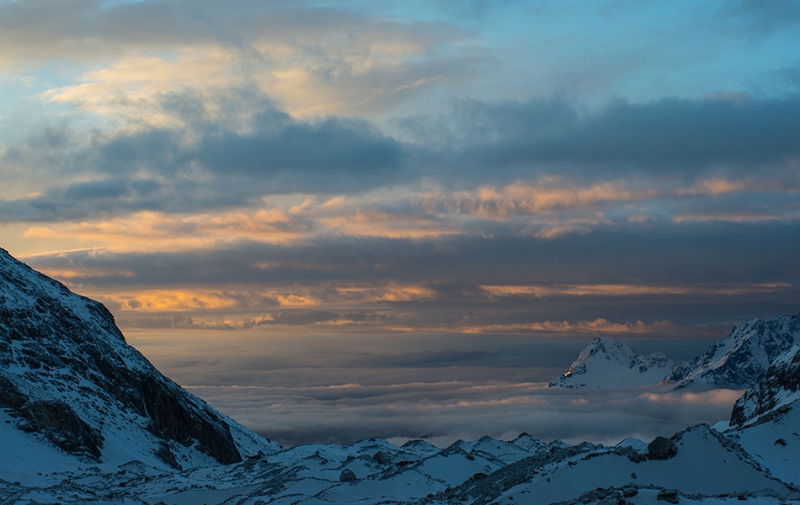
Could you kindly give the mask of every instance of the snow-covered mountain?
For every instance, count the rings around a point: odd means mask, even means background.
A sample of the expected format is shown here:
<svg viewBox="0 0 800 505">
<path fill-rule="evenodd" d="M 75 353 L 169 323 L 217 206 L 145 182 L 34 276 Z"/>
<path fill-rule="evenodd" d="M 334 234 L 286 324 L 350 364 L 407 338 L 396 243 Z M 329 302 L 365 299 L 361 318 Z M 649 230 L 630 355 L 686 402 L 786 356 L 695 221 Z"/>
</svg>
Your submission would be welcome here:
<svg viewBox="0 0 800 505">
<path fill-rule="evenodd" d="M 544 443 L 525 433 L 510 442 L 486 437 L 473 441 L 458 441 L 443 450 L 418 439 L 398 446 L 381 439 L 368 439 L 349 446 L 313 444 L 284 449 L 244 429 L 164 377 L 125 341 L 107 310 L 98 303 L 71 293 L 66 287 L 26 267 L 0 249 L 0 503 L 127 504 L 280 504 L 293 505 L 384 504 L 425 505 L 542 503 L 637 504 L 670 503 L 720 505 L 744 500 L 773 505 L 800 502 L 800 393 L 800 346 L 794 346 L 771 364 L 761 381 L 736 404 L 730 423 L 712 428 L 702 424 L 650 442 L 628 439 L 611 448 L 585 442 L 574 446 L 558 441 Z M 671 366 L 661 355 L 637 356 L 629 347 L 600 338 L 584 352 L 572 368 L 593 379 L 601 376 L 608 384 L 633 385 L 653 367 L 655 377 Z"/>
<path fill-rule="evenodd" d="M 595 338 L 582 352 L 566 373 L 549 385 L 570 388 L 615 389 L 666 384 L 681 388 L 693 386 L 721 388 L 742 389 L 752 386 L 765 376 L 768 367 L 776 358 L 800 341 L 800 315 L 779 314 L 770 319 L 755 318 L 744 325 L 733 329 L 728 337 L 710 346 L 704 353 L 685 363 L 673 367 L 672 362 L 659 353 L 648 355 L 638 355 L 626 344 L 615 341 L 607 337 Z"/>
<path fill-rule="evenodd" d="M 740 388 L 750 387 L 762 379 L 771 363 L 780 355 L 788 350 L 796 343 L 800 343 L 800 315 L 779 314 L 770 319 L 755 318 L 744 325 L 733 329 L 727 338 L 711 346 L 701 355 L 689 362 L 675 368 L 668 381 L 677 384 L 681 387 L 696 385 L 711 385 L 717 387 Z"/>
<path fill-rule="evenodd" d="M 742 427 L 764 422 L 787 412 L 792 404 L 800 401 L 800 344 L 794 346 L 776 358 L 768 368 L 764 378 L 755 386 L 751 388 L 738 400 L 734 406 L 731 418 L 731 426 Z"/>
<path fill-rule="evenodd" d="M 551 387 L 609 389 L 637 387 L 657 384 L 670 374 L 673 368 L 673 362 L 660 353 L 645 355 L 636 354 L 627 344 L 606 337 L 600 337 L 594 339 L 580 354 L 577 360 L 573 362 L 568 371 L 550 384 Z"/>
<path fill-rule="evenodd" d="M 235 463 L 259 451 L 274 453 L 279 447 L 233 422 L 162 375 L 138 352 L 126 343 L 108 310 L 101 304 L 73 293 L 63 285 L 31 269 L 0 249 L 0 407 L 5 422 L 0 423 L 3 444 L 0 471 L 17 472 L 16 462 L 30 459 L 31 454 L 37 454 L 42 470 L 74 467 L 79 462 L 117 465 L 136 459 L 158 467 L 174 468 Z"/>
</svg>

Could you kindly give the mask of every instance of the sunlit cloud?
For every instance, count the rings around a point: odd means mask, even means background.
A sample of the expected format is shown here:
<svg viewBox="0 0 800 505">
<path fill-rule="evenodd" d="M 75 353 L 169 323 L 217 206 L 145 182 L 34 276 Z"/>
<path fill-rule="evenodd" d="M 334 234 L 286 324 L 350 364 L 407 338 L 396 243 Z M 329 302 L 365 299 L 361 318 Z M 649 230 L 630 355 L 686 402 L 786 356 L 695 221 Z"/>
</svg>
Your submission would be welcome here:
<svg viewBox="0 0 800 505">
<path fill-rule="evenodd" d="M 514 324 L 497 324 L 468 329 L 468 332 L 493 333 L 503 332 L 516 333 L 537 332 L 560 333 L 625 334 L 645 334 L 668 329 L 673 325 L 669 321 L 664 321 L 649 323 L 638 321 L 632 323 L 624 322 L 614 322 L 602 318 L 590 321 L 549 321 Z"/>
<path fill-rule="evenodd" d="M 517 214 L 527 214 L 548 213 L 563 209 L 593 208 L 608 202 L 626 202 L 642 200 L 658 195 L 659 191 L 652 189 L 629 189 L 622 181 L 611 181 L 582 187 L 555 177 L 545 177 L 535 183 L 519 181 L 501 188 L 485 186 L 473 193 L 461 193 L 454 195 L 456 209 L 460 212 L 488 217 L 500 217 Z"/>
<path fill-rule="evenodd" d="M 800 210 L 794 210 L 796 211 L 768 213 L 742 212 L 698 212 L 691 214 L 680 214 L 673 217 L 673 220 L 678 223 L 701 222 L 721 222 L 744 223 L 754 223 L 775 222 L 783 220 L 796 220 L 800 219 Z"/>
<path fill-rule="evenodd" d="M 694 186 L 677 191 L 679 194 L 694 195 L 722 195 L 739 193 L 748 190 L 753 190 L 756 185 L 753 181 L 731 181 L 719 178 L 701 180 Z"/>
<path fill-rule="evenodd" d="M 295 242 L 309 236 L 313 227 L 296 214 L 293 207 L 288 209 L 268 209 L 208 214 L 177 215 L 154 212 L 140 212 L 127 216 L 102 221 L 56 224 L 32 227 L 23 232 L 25 238 L 71 239 L 80 244 L 94 244 L 110 251 L 138 251 L 155 250 L 168 251 L 207 248 L 222 243 L 246 239 L 275 244 Z"/>
<path fill-rule="evenodd" d="M 8 36 L 8 66 L 16 55 L 23 57 L 38 53 L 40 59 L 83 59 L 87 50 L 106 57 L 104 66 L 80 74 L 76 83 L 52 88 L 41 94 L 46 101 L 72 105 L 105 118 L 127 121 L 129 125 L 176 126 L 183 124 L 182 111 L 163 106 L 164 96 L 190 91 L 201 99 L 203 119 L 228 122 L 246 119 L 253 111 L 244 106 L 231 111 L 220 106 L 220 98 L 243 88 L 274 101 L 295 117 L 354 114 L 380 111 L 436 86 L 468 78 L 481 62 L 479 57 L 462 48 L 469 45 L 470 34 L 452 24 L 419 22 L 411 24 L 376 15 L 368 16 L 346 8 L 310 9 L 300 3 L 295 6 L 278 5 L 253 8 L 226 9 L 212 4 L 192 7 L 217 20 L 213 27 L 199 20 L 175 19 L 174 11 L 156 13 L 161 7 L 135 4 L 102 9 L 91 14 L 121 27 L 120 34 L 109 31 L 94 34 L 94 40 L 102 40 L 107 44 L 91 44 L 85 39 L 93 37 L 75 19 L 95 9 L 86 5 L 63 9 L 64 27 L 56 33 L 42 33 L 40 40 Z M 131 33 L 122 15 L 134 20 L 140 16 L 165 17 L 167 24 L 175 22 L 169 37 L 162 33 Z M 12 18 L 20 13 L 7 12 Z"/>
<path fill-rule="evenodd" d="M 477 334 L 514 334 L 539 333 L 551 335 L 556 334 L 566 334 L 570 335 L 583 334 L 642 335 L 669 330 L 673 331 L 677 329 L 675 324 L 665 320 L 651 323 L 646 323 L 641 321 L 631 322 L 615 322 L 600 318 L 595 320 L 577 321 L 541 321 L 524 323 L 492 324 L 476 325 L 465 322 L 448 326 L 411 326 L 387 325 L 388 329 L 399 332 L 416 332 L 420 331 L 448 333 Z"/>
<path fill-rule="evenodd" d="M 701 285 L 676 285 L 670 286 L 623 284 L 579 284 L 555 285 L 484 285 L 480 287 L 493 296 L 502 297 L 509 297 L 530 296 L 538 298 L 543 298 L 559 296 L 633 296 L 654 295 L 701 295 L 705 294 L 724 295 L 738 295 L 748 293 L 769 293 L 792 287 L 791 283 L 762 283 L 747 285 L 719 285 L 715 286 Z"/>
<path fill-rule="evenodd" d="M 425 286 L 388 284 L 338 286 L 322 285 L 283 287 L 268 289 L 245 285 L 233 285 L 222 288 L 188 287 L 177 289 L 135 289 L 120 287 L 113 289 L 102 289 L 84 288 L 83 292 L 105 302 L 121 313 L 151 314 L 169 312 L 185 312 L 199 324 L 208 313 L 216 320 L 221 313 L 239 322 L 228 326 L 248 327 L 258 324 L 279 324 L 293 317 L 292 324 L 306 320 L 311 324 L 337 324 L 341 321 L 356 322 L 354 312 L 342 312 L 342 308 L 360 309 L 385 306 L 389 304 L 434 299 L 436 291 Z M 73 271 L 54 271 L 49 274 L 67 273 L 62 278 L 67 282 L 78 277 L 85 279 L 87 272 L 77 269 Z M 136 281 L 134 272 L 125 272 L 121 275 Z M 307 311 L 283 312 L 273 312 L 281 309 L 302 309 Z M 309 308 L 329 310 L 329 312 L 307 312 Z M 364 320 L 362 312 L 359 319 Z"/>
</svg>

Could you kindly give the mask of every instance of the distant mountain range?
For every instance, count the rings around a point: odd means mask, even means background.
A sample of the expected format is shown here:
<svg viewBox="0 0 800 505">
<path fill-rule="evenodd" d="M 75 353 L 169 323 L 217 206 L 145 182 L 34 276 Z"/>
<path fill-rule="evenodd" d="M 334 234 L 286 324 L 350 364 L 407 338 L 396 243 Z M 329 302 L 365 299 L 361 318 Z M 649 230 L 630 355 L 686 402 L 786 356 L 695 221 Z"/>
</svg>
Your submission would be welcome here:
<svg viewBox="0 0 800 505">
<path fill-rule="evenodd" d="M 103 305 L 70 292 L 65 286 L 34 271 L 0 249 L 0 503 L 19 504 L 284 504 L 288 505 L 379 504 L 634 504 L 673 503 L 722 505 L 742 501 L 775 505 L 800 501 L 800 345 L 796 345 L 797 316 L 752 321 L 690 364 L 676 368 L 662 355 L 638 356 L 625 345 L 600 338 L 587 347 L 562 381 L 565 387 L 623 387 L 668 381 L 676 386 L 702 383 L 708 387 L 757 381 L 734 406 L 731 421 L 710 427 L 702 424 L 650 442 L 628 439 L 613 447 L 584 443 L 574 446 L 558 441 L 544 443 L 525 433 L 510 442 L 485 437 L 475 441 L 458 441 L 443 450 L 418 439 L 398 447 L 382 439 L 368 439 L 349 446 L 307 445 L 285 449 L 242 427 L 160 374 L 149 362 L 127 343 Z"/>
<path fill-rule="evenodd" d="M 634 352 L 627 344 L 604 337 L 595 338 L 581 353 L 565 374 L 550 383 L 550 387 L 608 389 L 631 388 L 662 384 L 682 388 L 697 386 L 742 389 L 749 388 L 763 379 L 771 363 L 795 344 L 800 342 L 800 315 L 781 314 L 769 319 L 755 318 L 741 327 L 734 328 L 727 338 L 710 346 L 704 353 L 686 363 L 676 366 L 662 354 L 641 355 Z"/>
</svg>

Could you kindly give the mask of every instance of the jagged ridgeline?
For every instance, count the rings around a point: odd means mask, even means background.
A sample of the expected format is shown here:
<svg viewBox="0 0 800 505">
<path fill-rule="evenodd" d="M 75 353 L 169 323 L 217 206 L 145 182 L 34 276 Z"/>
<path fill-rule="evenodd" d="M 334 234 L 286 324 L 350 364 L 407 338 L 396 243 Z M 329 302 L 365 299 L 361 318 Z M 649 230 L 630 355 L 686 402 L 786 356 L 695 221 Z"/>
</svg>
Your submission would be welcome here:
<svg viewBox="0 0 800 505">
<path fill-rule="evenodd" d="M 100 461 L 156 458 L 168 466 L 194 465 L 198 462 L 225 464 L 239 462 L 259 445 L 270 446 L 269 442 L 258 443 L 258 439 L 161 374 L 137 351 L 126 343 L 111 314 L 102 304 L 73 293 L 62 284 L 31 269 L 0 249 L 0 406 L 10 412 L 19 428 L 48 440 L 67 453 Z"/>
<path fill-rule="evenodd" d="M 780 314 L 768 319 L 756 318 L 739 327 L 735 327 L 726 338 L 712 345 L 703 353 L 688 362 L 674 366 L 673 362 L 660 353 L 645 355 L 637 354 L 626 344 L 607 337 L 596 337 L 580 354 L 578 358 L 563 375 L 550 383 L 551 387 L 602 389 L 612 389 L 662 385 L 678 388 L 692 387 L 745 389 L 755 385 L 765 377 L 770 366 L 777 358 L 800 342 L 800 315 Z"/>
</svg>

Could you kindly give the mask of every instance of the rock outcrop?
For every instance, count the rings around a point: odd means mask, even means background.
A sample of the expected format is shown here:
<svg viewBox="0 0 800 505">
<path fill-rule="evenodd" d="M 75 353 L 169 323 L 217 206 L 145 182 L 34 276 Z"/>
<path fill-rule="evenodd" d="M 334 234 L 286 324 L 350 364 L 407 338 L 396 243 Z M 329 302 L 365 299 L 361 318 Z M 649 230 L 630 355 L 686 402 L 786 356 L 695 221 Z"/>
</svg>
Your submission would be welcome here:
<svg viewBox="0 0 800 505">
<path fill-rule="evenodd" d="M 730 423 L 734 427 L 741 427 L 766 421 L 785 413 L 791 408 L 793 403 L 800 400 L 800 345 L 795 345 L 777 358 L 767 370 L 765 376 L 759 383 L 748 390 L 735 404 L 733 408 Z"/>
<path fill-rule="evenodd" d="M 134 437 L 148 442 L 150 454 L 160 454 L 159 459 L 176 460 L 165 452 L 183 451 L 191 459 L 191 451 L 197 451 L 222 464 L 239 462 L 243 458 L 232 435 L 229 421 L 199 399 L 190 394 L 156 370 L 141 354 L 126 343 L 111 314 L 102 304 L 71 292 L 66 286 L 31 269 L 0 249 L 0 406 L 16 418 L 19 428 L 47 440 L 68 453 L 102 460 L 105 439 L 127 430 L 148 432 Z"/>
<path fill-rule="evenodd" d="M 733 329 L 727 338 L 710 346 L 704 353 L 693 360 L 675 368 L 667 381 L 682 387 L 697 385 L 710 385 L 715 387 L 746 388 L 758 383 L 765 375 L 770 364 L 779 356 L 800 341 L 800 315 L 779 314 L 770 319 L 755 318 L 744 325 Z"/>
<path fill-rule="evenodd" d="M 659 384 L 672 370 L 673 362 L 660 353 L 645 355 L 636 354 L 627 344 L 606 337 L 600 337 L 594 339 L 580 354 L 578 358 L 564 375 L 550 383 L 550 387 L 603 389 L 612 389 Z"/>
</svg>

